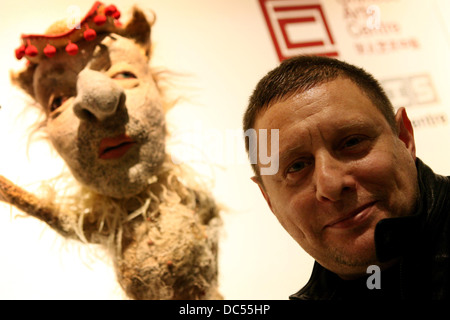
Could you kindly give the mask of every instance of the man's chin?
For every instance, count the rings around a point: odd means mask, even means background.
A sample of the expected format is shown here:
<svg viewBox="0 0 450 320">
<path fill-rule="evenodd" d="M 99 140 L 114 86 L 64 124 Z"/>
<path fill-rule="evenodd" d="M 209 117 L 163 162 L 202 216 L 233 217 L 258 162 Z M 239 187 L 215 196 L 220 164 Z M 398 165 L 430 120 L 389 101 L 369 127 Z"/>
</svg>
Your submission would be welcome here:
<svg viewBox="0 0 450 320">
<path fill-rule="evenodd" d="M 328 262 L 323 262 L 323 266 L 344 278 L 344 275 L 350 276 L 353 274 L 365 274 L 368 266 L 370 265 L 379 264 L 376 255 L 373 231 L 369 230 L 365 233 L 356 238 L 343 240 L 342 238 L 332 242 L 328 248 Z"/>
</svg>

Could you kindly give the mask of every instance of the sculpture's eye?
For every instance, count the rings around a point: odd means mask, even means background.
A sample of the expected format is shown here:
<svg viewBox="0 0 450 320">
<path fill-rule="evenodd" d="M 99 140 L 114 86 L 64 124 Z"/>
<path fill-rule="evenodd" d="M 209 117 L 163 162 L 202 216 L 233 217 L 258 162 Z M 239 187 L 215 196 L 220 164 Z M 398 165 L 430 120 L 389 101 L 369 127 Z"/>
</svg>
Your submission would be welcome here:
<svg viewBox="0 0 450 320">
<path fill-rule="evenodd" d="M 134 73 L 126 71 L 124 71 L 122 72 L 116 73 L 112 78 L 117 80 L 130 79 L 137 79 L 136 75 Z"/>
<path fill-rule="evenodd" d="M 60 107 L 68 98 L 67 96 L 59 96 L 55 95 L 55 96 L 52 95 L 49 101 L 49 104 L 50 112 L 52 112 Z"/>
</svg>

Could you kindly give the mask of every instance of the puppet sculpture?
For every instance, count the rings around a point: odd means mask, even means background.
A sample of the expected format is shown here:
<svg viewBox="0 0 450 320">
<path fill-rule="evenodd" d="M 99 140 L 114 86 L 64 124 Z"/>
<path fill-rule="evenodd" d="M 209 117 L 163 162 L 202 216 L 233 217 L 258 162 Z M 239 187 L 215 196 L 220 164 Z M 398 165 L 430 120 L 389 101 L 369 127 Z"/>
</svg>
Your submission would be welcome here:
<svg viewBox="0 0 450 320">
<path fill-rule="evenodd" d="M 17 59 L 28 59 L 26 68 L 12 76 L 12 81 L 34 98 L 47 116 L 43 128 L 51 143 L 67 165 L 79 186 L 77 191 L 63 197 L 39 197 L 24 190 L 0 175 L 0 199 L 41 220 L 66 237 L 72 237 L 86 242 L 104 244 L 112 254 L 119 284 L 131 299 L 221 299 L 217 284 L 218 264 L 218 241 L 220 226 L 219 210 L 211 196 L 200 187 L 192 183 L 179 167 L 173 164 L 165 149 L 166 130 L 165 117 L 165 98 L 158 84 L 158 75 L 149 67 L 151 23 L 139 8 L 134 8 L 131 19 L 123 25 L 120 21 L 120 13 L 115 6 L 96 2 L 77 27 L 69 28 L 66 20 L 52 25 L 44 35 L 22 35 L 22 44 L 15 52 Z"/>
</svg>

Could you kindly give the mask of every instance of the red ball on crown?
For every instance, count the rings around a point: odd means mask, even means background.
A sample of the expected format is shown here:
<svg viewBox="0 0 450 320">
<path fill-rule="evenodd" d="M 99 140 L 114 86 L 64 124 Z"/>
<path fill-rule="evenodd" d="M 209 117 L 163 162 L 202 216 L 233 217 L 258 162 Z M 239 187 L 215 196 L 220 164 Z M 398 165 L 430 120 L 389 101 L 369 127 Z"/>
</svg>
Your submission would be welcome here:
<svg viewBox="0 0 450 320">
<path fill-rule="evenodd" d="M 102 2 L 96 1 L 84 18 L 74 27 L 68 29 L 67 23 L 62 22 L 55 24 L 55 27 L 49 30 L 46 34 L 40 35 L 33 34 L 29 35 L 22 35 L 22 44 L 15 51 L 15 57 L 20 60 L 25 56 L 31 63 L 38 63 L 40 59 L 53 57 L 59 52 L 58 48 L 70 55 L 76 55 L 79 51 L 79 47 L 76 43 L 81 40 L 94 41 L 99 33 L 107 33 L 116 32 L 122 28 L 122 24 L 118 20 L 120 17 L 120 12 L 115 5 L 111 5 L 105 6 Z"/>
<path fill-rule="evenodd" d="M 46 56 L 50 58 L 54 56 L 56 53 L 56 48 L 53 46 L 49 44 L 47 44 L 47 45 L 44 49 L 43 51 Z"/>
</svg>

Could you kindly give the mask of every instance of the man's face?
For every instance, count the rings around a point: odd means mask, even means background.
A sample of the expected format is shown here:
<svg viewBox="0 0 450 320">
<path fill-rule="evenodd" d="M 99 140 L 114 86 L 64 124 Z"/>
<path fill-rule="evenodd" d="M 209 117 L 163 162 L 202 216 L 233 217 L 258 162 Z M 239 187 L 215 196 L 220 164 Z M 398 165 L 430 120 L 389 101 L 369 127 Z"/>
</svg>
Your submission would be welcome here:
<svg viewBox="0 0 450 320">
<path fill-rule="evenodd" d="M 105 38 L 99 46 L 87 43 L 82 47 L 76 57 L 64 53 L 41 62 L 35 72 L 34 85 L 37 100 L 47 112 L 47 124 L 46 129 L 50 139 L 77 179 L 86 186 L 102 194 L 119 198 L 134 195 L 141 191 L 151 176 L 163 161 L 165 153 L 165 133 L 164 114 L 160 95 L 149 67 L 147 59 L 138 45 L 129 39 L 115 35 Z"/>
<path fill-rule="evenodd" d="M 400 134 L 395 134 L 381 113 L 354 83 L 347 79 L 339 78 L 274 104 L 257 116 L 254 129 L 279 129 L 279 172 L 274 175 L 264 175 L 259 185 L 271 209 L 285 229 L 312 257 L 326 268 L 345 278 L 365 273 L 368 265 L 377 263 L 374 244 L 374 230 L 377 222 L 384 218 L 404 216 L 412 213 L 416 202 L 418 189 L 415 161 L 415 149 L 412 128 L 403 108 L 398 112 L 396 118 Z"/>
</svg>

